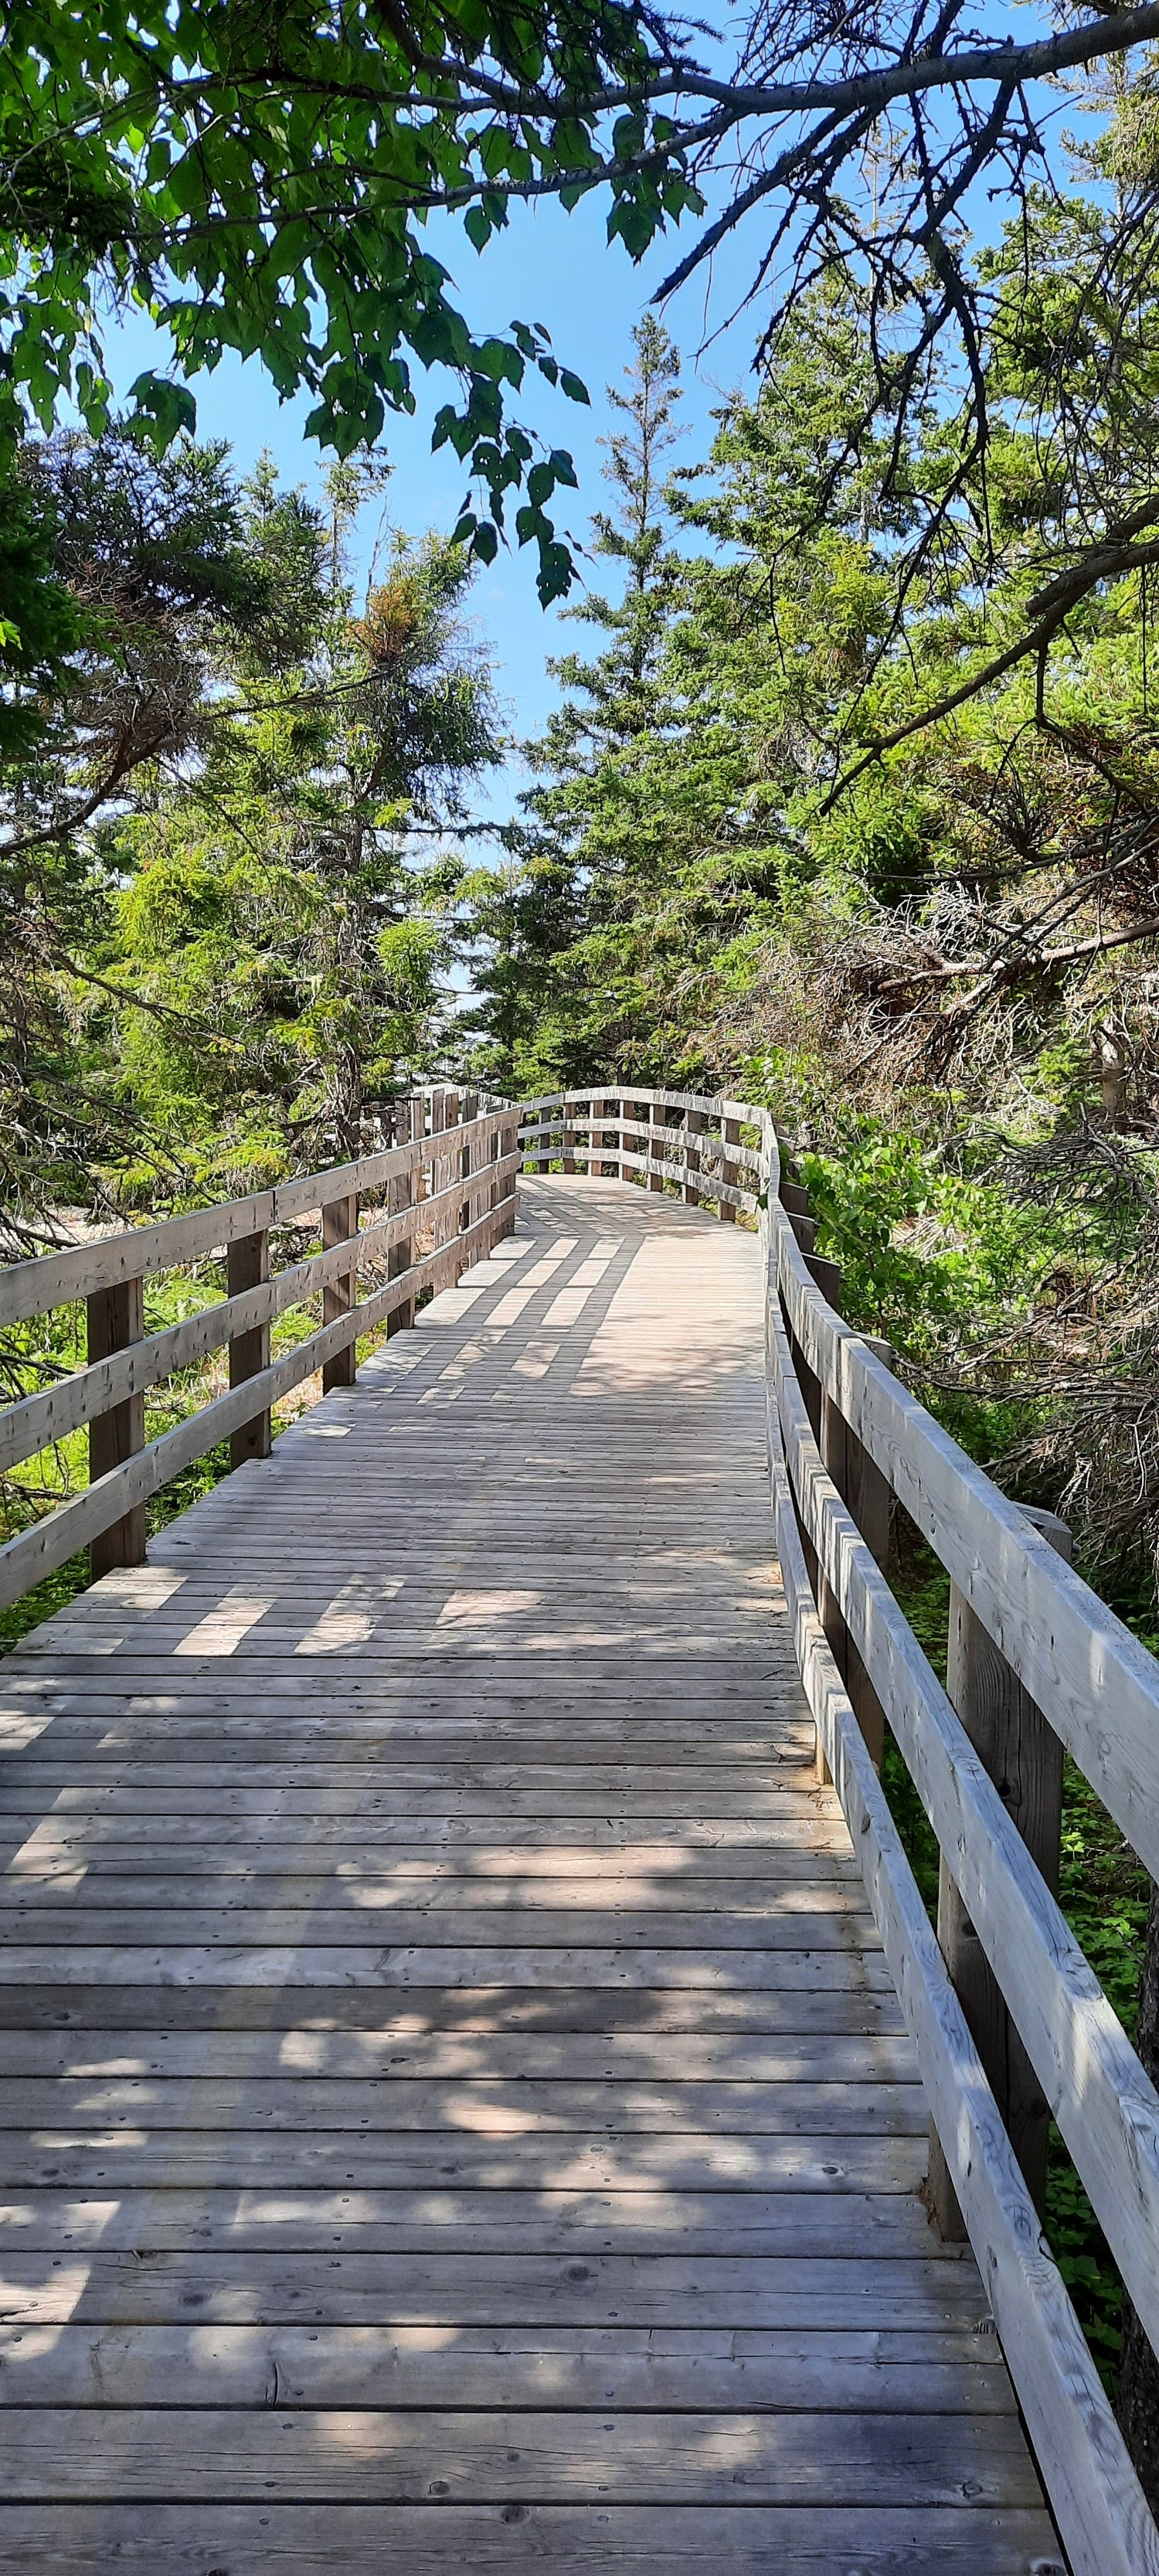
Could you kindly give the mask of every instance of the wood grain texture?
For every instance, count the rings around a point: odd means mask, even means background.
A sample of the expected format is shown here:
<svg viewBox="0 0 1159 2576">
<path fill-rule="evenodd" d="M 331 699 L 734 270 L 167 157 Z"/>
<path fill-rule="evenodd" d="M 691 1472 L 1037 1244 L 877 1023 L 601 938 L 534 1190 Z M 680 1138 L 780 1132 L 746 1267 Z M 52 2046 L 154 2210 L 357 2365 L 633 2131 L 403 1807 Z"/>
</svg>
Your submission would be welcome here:
<svg viewBox="0 0 1159 2576">
<path fill-rule="evenodd" d="M 1063 1749 L 956 1586 L 951 1586 L 946 1692 L 1050 1892 L 1058 1894 L 1063 1802 Z M 952 1873 L 943 1858 L 940 1868 L 937 1926 L 939 1944 L 984 2065 L 1020 2167 L 1039 2213 L 1045 2217 L 1050 2110 L 993 1971 L 986 1961 Z M 930 2196 L 942 2233 L 953 2233 L 962 2223 L 940 2142 L 933 2131 L 930 2146 Z M 1033 1521 L 1068 1562 L 1071 1554 L 1070 1532 L 1058 1517 L 1036 1510 Z"/>
<path fill-rule="evenodd" d="M 36 1315 L 122 1281 L 194 1262 L 225 1248 L 231 1240 L 301 1219 L 341 1196 L 384 1188 L 401 1174 L 428 1171 L 434 1159 L 430 1138 L 442 1125 L 441 1096 L 437 1093 L 415 1096 L 414 1141 L 326 1171 L 302 1176 L 238 1201 L 223 1203 L 147 1226 L 125 1230 L 6 1267 L 0 1277 L 0 1326 Z M 475 1123 L 475 1136 L 483 1144 L 500 1133 L 505 1155 L 514 1142 L 517 1113 L 508 1105 L 485 1112 Z"/>
<path fill-rule="evenodd" d="M 250 2506 L 200 2505 L 195 2518 L 187 2505 L 0 2506 L 0 2567 L 20 2576 L 86 2576 L 114 2565 L 134 2576 L 156 2576 L 160 2565 L 182 2576 L 383 2576 L 384 2567 L 404 2568 L 415 2576 L 506 2576 L 532 2565 L 575 2576 L 700 2576 L 709 2568 L 733 2576 L 824 2576 L 855 2569 L 870 2576 L 1014 2576 L 1066 2576 L 1056 2552 L 1045 2543 L 1038 2509 L 928 2507 L 916 2516 L 907 2508 L 741 2505 L 715 2507 L 501 2504 L 462 2506 L 440 2500 L 417 2506 L 276 2506 L 267 2499 Z"/>
<path fill-rule="evenodd" d="M 144 1333 L 143 1279 L 135 1275 L 90 1293 L 86 1302 L 88 1363 L 99 1364 L 139 1343 Z M 109 1477 L 145 1445 L 144 1396 L 135 1392 L 92 1415 L 88 1438 L 90 1483 Z M 92 1577 L 99 1578 L 114 1568 L 142 1564 L 146 1553 L 145 1509 L 139 1503 L 94 1533 L 89 1547 Z"/>
<path fill-rule="evenodd" d="M 813 1780 L 810 1717 L 769 1541 L 759 1245 L 715 1212 L 723 1143 L 743 1200 L 753 1129 L 733 1103 L 726 1138 L 672 1094 L 642 1173 L 704 1197 L 578 1174 L 531 1181 L 517 1231 L 337 1391 L 154 1542 L 148 1566 L 112 1575 L 9 1661 L 0 1692 L 0 2387 L 5 2459 L 0 2568 L 276 2571 L 552 2567 L 590 2576 L 670 2576 L 673 2568 L 1010 2576 L 1059 2559 L 972 2255 L 933 2236 L 919 2196 L 928 2108 L 836 1795 Z M 440 1102 L 425 1142 L 434 1177 L 476 1210 L 503 1164 L 465 1168 Z M 591 1100 L 532 1139 L 531 1153 L 586 1160 Z M 428 1252 L 417 1191 L 408 1297 L 431 1260 L 461 1261 L 463 1237 Z M 596 1159 L 618 1158 L 633 1100 L 597 1116 Z"/>
<path fill-rule="evenodd" d="M 333 1358 L 409 1302 L 410 1289 L 395 1279 L 344 1311 L 245 1385 L 215 1398 L 119 1466 L 110 1467 L 93 1484 L 0 1547 L 0 1606 L 9 1606 L 42 1577 L 62 1565 L 78 1548 L 100 1535 L 246 1421 L 254 1397 L 270 1406 Z M 425 1253 L 415 1265 L 413 1284 L 439 1291 L 489 1245 L 500 1230 L 500 1217 L 488 1210 L 468 1232 Z M 333 1248 L 336 1260 L 347 1259 L 343 1245 Z"/>
<path fill-rule="evenodd" d="M 775 1517 L 787 1590 L 793 1605 L 799 1658 L 835 1785 L 848 1819 L 857 1831 L 866 1883 L 931 2094 L 934 2121 L 973 2245 L 983 2259 L 1001 2330 L 1015 2359 L 1018 2393 L 1043 2461 L 1076 2576 L 1137 2576 L 1159 2568 L 1159 2539 L 1082 2331 L 1045 2240 L 881 1788 L 829 1648 L 807 1582 L 787 1462 L 794 1461 L 799 1496 L 812 1476 L 810 1523 L 834 1580 L 838 1550 L 825 1542 L 839 1523 L 866 1580 L 873 1561 L 821 1469 L 802 1395 L 792 1372 L 788 1336 L 778 1310 L 770 1315 L 774 1381 L 770 1388 L 770 1449 Z M 837 1586 L 852 1627 L 852 1590 Z"/>
<path fill-rule="evenodd" d="M 979 1757 L 821 1465 L 788 1363 L 788 1338 L 778 1325 L 780 1418 L 789 1468 L 802 1515 L 890 1721 L 980 1942 L 1047 2100 L 1068 2143 L 1136 2304 L 1159 2341 L 1159 2283 L 1153 2258 L 1159 2221 L 1159 2098 Z"/>
<path fill-rule="evenodd" d="M 849 1331 L 812 1290 L 808 1273 L 785 1222 L 776 1236 L 777 1278 L 790 1326 L 817 1373 L 1025 1687 L 1155 1877 L 1159 1867 L 1159 1664 L 1072 1568 L 1063 1563 L 1022 1511 L 975 1465 L 859 1336 Z M 1114 1706 L 1115 1725 L 1106 1725 L 1106 1706 Z"/>
</svg>

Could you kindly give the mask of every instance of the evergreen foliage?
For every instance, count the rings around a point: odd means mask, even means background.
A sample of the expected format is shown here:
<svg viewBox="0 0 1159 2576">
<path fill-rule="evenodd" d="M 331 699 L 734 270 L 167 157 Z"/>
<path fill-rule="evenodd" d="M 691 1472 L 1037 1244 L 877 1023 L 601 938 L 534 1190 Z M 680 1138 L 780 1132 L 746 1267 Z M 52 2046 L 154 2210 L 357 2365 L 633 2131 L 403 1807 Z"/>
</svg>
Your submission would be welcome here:
<svg viewBox="0 0 1159 2576">
<path fill-rule="evenodd" d="M 432 538 L 412 547 L 384 535 L 364 597 L 358 595 L 348 559 L 355 519 L 383 482 L 377 468 L 334 468 L 324 507 L 279 487 L 269 466 L 239 486 L 222 448 L 180 442 L 159 459 L 115 432 L 98 443 L 71 436 L 30 451 L 21 468 L 50 534 L 52 574 L 75 622 L 51 690 L 23 678 L 9 698 L 15 727 L 30 708 L 35 736 L 3 776 L 1 995 L 8 1226 L 12 1241 L 30 1243 L 61 1202 L 98 1207 L 254 1186 L 292 1168 L 343 1158 L 376 1138 L 375 1110 L 411 1081 L 441 1009 L 461 856 L 442 836 L 461 821 L 464 784 L 498 756 L 488 682 L 458 620 L 471 566 L 463 549 Z"/>
</svg>

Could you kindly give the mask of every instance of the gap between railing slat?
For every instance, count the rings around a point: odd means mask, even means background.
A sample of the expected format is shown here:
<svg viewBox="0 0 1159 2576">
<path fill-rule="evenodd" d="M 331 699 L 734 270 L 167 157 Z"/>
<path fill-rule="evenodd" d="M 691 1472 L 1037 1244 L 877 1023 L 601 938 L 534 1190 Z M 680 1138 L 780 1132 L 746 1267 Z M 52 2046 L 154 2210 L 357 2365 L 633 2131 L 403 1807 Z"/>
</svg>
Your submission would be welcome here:
<svg viewBox="0 0 1159 2576">
<path fill-rule="evenodd" d="M 776 1538 L 800 1670 L 859 1860 L 872 1911 L 911 2037 L 1007 2359 L 1075 2576 L 1159 2576 L 1159 2538 L 1062 2278 L 1042 2238 L 1039 2220 L 1018 2168 L 881 1787 L 822 1630 L 808 1586 L 775 1414 L 770 1420 L 770 1457 Z"/>
<path fill-rule="evenodd" d="M 1144 2324 L 1159 2340 L 1159 2098 L 875 1562 L 822 1465 L 792 1369 L 784 1326 L 772 1317 L 774 1372 L 780 1431 L 791 1482 L 810 1537 L 868 1671 L 979 1938 Z"/>
</svg>

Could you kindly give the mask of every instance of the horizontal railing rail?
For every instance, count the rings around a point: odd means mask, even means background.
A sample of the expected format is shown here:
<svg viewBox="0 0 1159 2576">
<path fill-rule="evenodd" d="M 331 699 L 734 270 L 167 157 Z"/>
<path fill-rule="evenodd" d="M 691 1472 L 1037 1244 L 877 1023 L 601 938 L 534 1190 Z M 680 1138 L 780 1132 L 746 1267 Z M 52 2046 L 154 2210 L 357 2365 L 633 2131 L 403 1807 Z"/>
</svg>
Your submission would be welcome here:
<svg viewBox="0 0 1159 2576">
<path fill-rule="evenodd" d="M 839 1796 L 932 2106 L 930 2201 L 939 2225 L 971 2239 L 1074 2576 L 1159 2576 L 1159 2537 L 1071 2301 L 1041 2232 L 1048 2118 L 1056 2119 L 1148 2338 L 1159 2348 L 1159 2097 L 1055 1899 L 1064 1745 L 1149 1871 L 1159 1876 L 1159 1665 L 1064 1559 L 1062 1526 L 1018 1509 L 968 1457 L 895 1376 L 888 1349 L 841 1318 L 839 1266 L 817 1254 L 805 1190 L 784 1172 L 773 1121 L 762 1107 L 689 1093 L 606 1086 L 525 1103 L 518 1141 L 531 1168 L 625 1179 L 760 1227 L 765 1283 L 770 1476 L 776 1537 L 800 1668 L 818 1732 L 819 1760 Z M 883 1569 L 889 1495 L 899 1500 L 951 1574 L 955 1650 L 943 1689 L 895 1598 Z M 936 1937 L 878 1776 L 886 1720 L 941 1848 L 943 1884 Z"/>
<path fill-rule="evenodd" d="M 607 1085 L 511 1106 L 436 1091 L 397 1105 L 392 1141 L 374 1154 L 242 1199 L 65 1247 L 0 1271 L 0 1329 L 86 1302 L 88 1363 L 0 1411 L 0 1474 L 87 1430 L 91 1481 L 0 1548 L 0 1608 L 88 1544 L 95 1572 L 144 1557 L 146 1502 L 226 1436 L 234 1466 L 269 1454 L 272 1406 L 320 1369 L 324 1389 L 352 1382 L 358 1337 L 413 1321 L 416 1298 L 448 1285 L 513 1227 L 517 1167 L 621 1180 L 759 1229 L 765 1286 L 770 1489 L 786 1598 L 822 1764 L 840 1799 L 932 2105 L 930 2204 L 943 2230 L 969 2232 L 1074 2576 L 1159 2576 L 1159 2538 L 1041 2224 L 1047 2121 L 1055 2118 L 1147 2335 L 1159 2345 L 1159 2097 L 1055 1900 L 1063 1745 L 1153 1876 L 1159 1876 L 1159 1666 L 1065 1561 L 1059 1524 L 1041 1526 L 1002 1494 L 899 1381 L 887 1347 L 844 1321 L 839 1266 L 819 1255 L 805 1191 L 784 1171 L 772 1119 L 762 1107 L 693 1093 Z M 953 1652 L 943 1689 L 893 1594 L 885 1571 L 890 1496 L 908 1512 L 951 1575 Z M 936 1938 L 878 1776 L 887 1721 L 940 1846 L 943 1880 Z M 164 1330 L 145 1331 L 145 1280 L 225 1255 L 226 1295 Z M 227 1348 L 230 1386 L 147 1441 L 146 1393 Z M 271 1325 L 320 1293 L 322 1324 L 273 1358 Z M 300 1238 L 279 1270 L 270 1261 L 292 1229 Z"/>
<path fill-rule="evenodd" d="M 270 1453 L 272 1406 L 321 1368 L 324 1388 L 353 1382 L 356 1340 L 374 1329 L 412 1322 L 417 1298 L 445 1287 L 511 1229 L 514 1222 L 518 1110 L 434 1090 L 394 1105 L 395 1142 L 372 1155 L 229 1202 L 57 1250 L 0 1270 L 0 1329 L 85 1300 L 89 1363 L 0 1411 L 0 1473 L 4 1474 L 77 1430 L 88 1429 L 90 1481 L 0 1547 L 0 1608 L 6 1607 L 88 1545 L 95 1573 L 143 1560 L 147 1500 L 228 1436 L 233 1466 Z M 228 1294 L 161 1332 L 145 1332 L 143 1281 L 225 1253 Z M 144 1398 L 147 1391 L 227 1347 L 231 1386 L 151 1441 L 145 1438 Z M 315 1217 L 323 1249 L 270 1275 L 270 1236 Z M 322 1325 L 277 1357 L 270 1356 L 270 1325 L 322 1292 Z M 373 1196 L 384 1203 L 360 1222 L 360 1202 Z M 357 1282 L 363 1270 L 380 1274 L 361 1298 Z"/>
</svg>

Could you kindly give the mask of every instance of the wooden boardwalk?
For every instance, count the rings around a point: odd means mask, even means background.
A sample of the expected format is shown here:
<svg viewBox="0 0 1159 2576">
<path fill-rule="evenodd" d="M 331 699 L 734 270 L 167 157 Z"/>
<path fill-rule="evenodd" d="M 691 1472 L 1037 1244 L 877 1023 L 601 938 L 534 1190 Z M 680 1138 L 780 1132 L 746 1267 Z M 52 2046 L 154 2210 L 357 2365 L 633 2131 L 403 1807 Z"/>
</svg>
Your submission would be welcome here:
<svg viewBox="0 0 1159 2576">
<path fill-rule="evenodd" d="M 547 2566 L 575 2576 L 1019 2576 L 1060 2563 L 971 2254 L 934 2236 L 921 2201 L 927 2113 L 836 1799 L 813 1785 L 812 1736 L 770 1559 L 758 1262 L 751 1235 L 621 1183 L 555 1180 L 524 1184 L 518 1233 L 367 1368 L 166 1532 L 146 1568 L 109 1577 L 3 1667 L 0 2408 L 0 2568 L 218 2576 L 426 2576 Z"/>
</svg>

